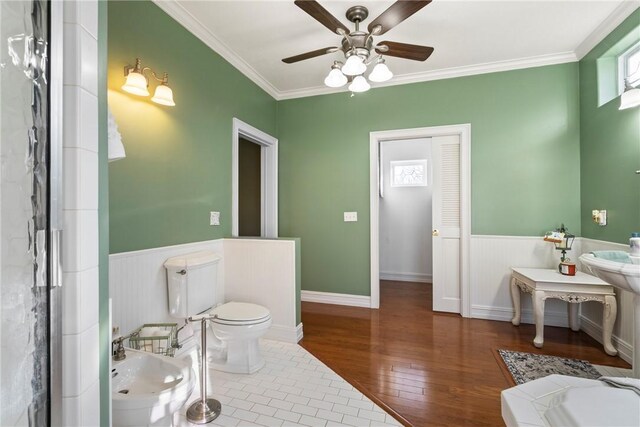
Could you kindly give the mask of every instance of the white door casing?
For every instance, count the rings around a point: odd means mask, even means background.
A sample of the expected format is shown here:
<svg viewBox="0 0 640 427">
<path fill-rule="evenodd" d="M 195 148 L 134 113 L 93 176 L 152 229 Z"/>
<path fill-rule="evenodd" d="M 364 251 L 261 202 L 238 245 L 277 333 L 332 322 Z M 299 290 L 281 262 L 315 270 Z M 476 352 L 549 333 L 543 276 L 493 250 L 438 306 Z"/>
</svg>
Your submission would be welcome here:
<svg viewBox="0 0 640 427">
<path fill-rule="evenodd" d="M 458 257 L 452 257 L 459 261 L 459 268 L 455 269 L 458 277 L 459 285 L 459 311 L 463 317 L 471 317 L 470 280 L 469 276 L 470 254 L 471 216 L 470 177 L 470 159 L 471 125 L 467 124 L 370 132 L 370 274 L 371 308 L 379 308 L 380 300 L 379 274 L 379 142 L 409 139 L 455 136 L 459 139 L 459 224 Z M 444 245 L 444 254 L 455 250 L 454 242 L 448 240 Z M 449 284 L 456 280 L 455 274 L 449 272 Z M 434 281 L 436 276 L 436 266 L 434 257 Z M 452 291 L 442 293 L 451 297 Z"/>
<path fill-rule="evenodd" d="M 433 255 L 433 311 L 460 313 L 460 224 L 461 220 L 460 197 L 460 135 L 449 135 L 432 138 L 433 190 L 432 232 Z"/>
<path fill-rule="evenodd" d="M 241 137 L 261 146 L 261 237 L 272 238 L 278 238 L 278 140 L 254 127 L 236 118 L 233 118 L 232 147 L 232 236 L 239 237 L 239 199 L 238 195 L 239 187 L 239 169 L 238 165 L 239 159 L 239 141 Z"/>
</svg>

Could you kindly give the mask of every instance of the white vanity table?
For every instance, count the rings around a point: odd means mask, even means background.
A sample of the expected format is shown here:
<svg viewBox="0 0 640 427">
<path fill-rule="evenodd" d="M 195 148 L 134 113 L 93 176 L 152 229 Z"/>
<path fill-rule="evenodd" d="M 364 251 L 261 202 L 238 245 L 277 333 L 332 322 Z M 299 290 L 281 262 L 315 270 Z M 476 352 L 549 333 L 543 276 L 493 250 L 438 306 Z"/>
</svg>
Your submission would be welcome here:
<svg viewBox="0 0 640 427">
<path fill-rule="evenodd" d="M 525 268 L 513 267 L 510 287 L 515 313 L 511 324 L 518 326 L 521 319 L 520 292 L 526 292 L 532 295 L 536 335 L 533 342 L 536 347 L 542 348 L 544 340 L 544 311 L 545 299 L 554 298 L 568 302 L 569 324 L 572 330 L 576 331 L 580 329 L 578 310 L 580 303 L 588 301 L 596 301 L 603 304 L 603 343 L 605 351 L 608 355 L 614 356 L 618 352 L 611 343 L 612 332 L 617 312 L 617 305 L 613 286 L 594 276 L 579 272 L 574 276 L 563 275 L 554 269 Z"/>
</svg>

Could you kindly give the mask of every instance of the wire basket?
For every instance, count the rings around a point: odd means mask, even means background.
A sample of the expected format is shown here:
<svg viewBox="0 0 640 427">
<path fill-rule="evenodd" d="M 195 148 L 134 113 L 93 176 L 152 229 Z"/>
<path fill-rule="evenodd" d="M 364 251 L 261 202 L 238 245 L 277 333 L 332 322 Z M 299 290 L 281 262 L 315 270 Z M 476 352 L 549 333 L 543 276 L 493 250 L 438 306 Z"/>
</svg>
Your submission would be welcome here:
<svg viewBox="0 0 640 427">
<path fill-rule="evenodd" d="M 174 356 L 177 345 L 177 323 L 151 323 L 145 324 L 134 331 L 129 339 L 130 347 L 134 349 L 172 357 Z"/>
</svg>

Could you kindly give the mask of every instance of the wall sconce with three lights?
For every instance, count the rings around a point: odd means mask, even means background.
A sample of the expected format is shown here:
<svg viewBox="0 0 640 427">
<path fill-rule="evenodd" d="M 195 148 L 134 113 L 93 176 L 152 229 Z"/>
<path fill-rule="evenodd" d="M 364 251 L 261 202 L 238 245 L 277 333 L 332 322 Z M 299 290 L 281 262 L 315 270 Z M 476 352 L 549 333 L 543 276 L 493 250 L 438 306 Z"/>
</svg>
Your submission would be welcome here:
<svg viewBox="0 0 640 427">
<path fill-rule="evenodd" d="M 126 78 L 126 82 L 122 87 L 123 90 L 129 93 L 140 96 L 149 96 L 150 94 L 148 90 L 149 80 L 145 73 L 146 71 L 156 80 L 161 83 L 156 88 L 153 96 L 151 100 L 156 103 L 167 106 L 175 106 L 172 89 L 168 85 L 168 73 L 164 72 L 161 78 L 149 67 L 142 67 L 140 59 L 136 57 L 135 66 L 126 65 L 124 68 L 124 74 Z"/>
</svg>

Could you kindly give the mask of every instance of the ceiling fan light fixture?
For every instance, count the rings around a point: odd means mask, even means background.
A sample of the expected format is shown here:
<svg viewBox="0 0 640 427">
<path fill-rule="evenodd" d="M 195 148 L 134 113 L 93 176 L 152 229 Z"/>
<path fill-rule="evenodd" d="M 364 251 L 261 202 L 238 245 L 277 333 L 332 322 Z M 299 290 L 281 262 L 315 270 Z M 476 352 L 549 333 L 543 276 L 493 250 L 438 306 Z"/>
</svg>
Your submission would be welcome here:
<svg viewBox="0 0 640 427">
<path fill-rule="evenodd" d="M 369 80 L 373 82 L 384 82 L 389 80 L 393 77 L 393 73 L 389 69 L 385 63 L 384 59 L 380 59 L 372 71 L 369 76 Z"/>
<path fill-rule="evenodd" d="M 348 81 L 347 77 L 341 72 L 338 66 L 334 65 L 324 81 L 325 85 L 329 87 L 336 88 L 344 86 Z"/>
<path fill-rule="evenodd" d="M 351 54 L 353 55 L 349 56 L 345 63 L 342 67 L 342 73 L 347 76 L 358 76 L 362 74 L 366 71 L 367 67 L 362 58 L 355 54 Z"/>
<path fill-rule="evenodd" d="M 366 79 L 361 75 L 357 76 L 356 76 L 348 88 L 351 92 L 357 93 L 364 92 L 368 91 L 370 88 L 370 86 Z"/>
<path fill-rule="evenodd" d="M 282 59 L 284 63 L 289 64 L 340 51 L 344 56 L 344 64 L 336 62 L 324 80 L 326 87 L 338 88 L 351 81 L 349 87 L 353 97 L 354 92 L 363 92 L 370 89 L 370 84 L 364 76 L 366 72 L 370 81 L 384 82 L 389 80 L 395 76 L 384 63 L 383 54 L 416 61 L 425 61 L 434 51 L 433 47 L 388 41 L 375 42 L 374 37 L 384 34 L 429 4 L 433 0 L 397 0 L 381 14 L 370 22 L 366 30 L 360 30 L 360 25 L 367 19 L 369 12 L 367 7 L 361 5 L 350 7 L 346 12 L 346 18 L 356 27 L 352 32 L 328 11 L 316 0 L 297 0 L 293 3 L 333 33 L 341 36 L 342 40 L 338 46 L 322 48 Z M 376 59 L 374 69 L 369 72 L 369 65 Z"/>
</svg>

